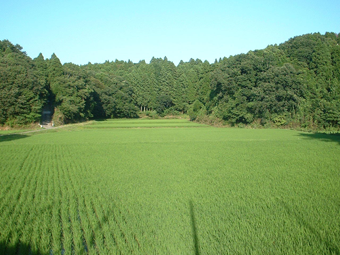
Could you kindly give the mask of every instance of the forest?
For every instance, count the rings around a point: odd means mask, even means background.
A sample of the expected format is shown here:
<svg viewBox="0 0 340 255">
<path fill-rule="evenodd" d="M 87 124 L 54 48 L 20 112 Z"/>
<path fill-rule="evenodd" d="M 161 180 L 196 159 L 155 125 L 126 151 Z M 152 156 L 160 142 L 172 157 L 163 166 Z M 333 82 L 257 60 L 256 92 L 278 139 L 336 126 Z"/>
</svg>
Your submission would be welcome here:
<svg viewBox="0 0 340 255">
<path fill-rule="evenodd" d="M 143 113 L 151 117 L 171 115 L 188 114 L 191 120 L 210 122 L 218 119 L 229 126 L 240 126 L 251 125 L 255 127 L 268 126 L 300 128 L 307 128 L 316 130 L 333 129 L 340 130 L 340 37 L 335 33 L 327 33 L 323 35 L 319 33 L 308 34 L 294 37 L 279 45 L 270 45 L 264 49 L 219 59 L 212 63 L 198 59 L 191 59 L 187 62 L 181 61 L 177 66 L 166 58 L 152 58 L 148 64 L 143 60 L 137 63 L 116 60 L 100 63 L 81 65 L 70 63 L 62 64 L 56 54 L 47 59 L 41 54 L 32 60 L 19 44 L 14 45 L 8 40 L 0 40 L 0 126 L 17 126 L 40 121 L 43 107 L 49 106 L 54 110 L 53 119 L 55 123 L 60 124 L 83 121 L 90 119 L 117 118 L 134 118 Z"/>
</svg>

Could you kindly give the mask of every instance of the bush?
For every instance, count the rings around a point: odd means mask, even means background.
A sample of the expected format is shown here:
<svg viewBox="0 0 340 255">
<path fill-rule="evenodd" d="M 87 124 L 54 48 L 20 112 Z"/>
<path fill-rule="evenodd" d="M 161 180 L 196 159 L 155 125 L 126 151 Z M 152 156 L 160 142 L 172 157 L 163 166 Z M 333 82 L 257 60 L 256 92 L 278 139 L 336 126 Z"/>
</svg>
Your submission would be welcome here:
<svg viewBox="0 0 340 255">
<path fill-rule="evenodd" d="M 190 120 L 192 121 L 196 120 L 197 116 L 197 113 L 192 110 L 194 109 L 190 108 L 187 113 L 188 113 Z"/>
<path fill-rule="evenodd" d="M 171 108 L 166 109 L 164 112 L 165 115 L 171 115 L 176 116 L 180 115 L 180 112 L 179 112 L 171 107 Z"/>
<path fill-rule="evenodd" d="M 276 115 L 278 116 L 275 116 L 272 118 L 273 122 L 276 126 L 281 126 L 285 124 L 286 124 L 287 121 L 286 120 L 285 116 L 281 115 Z"/>
<path fill-rule="evenodd" d="M 53 115 L 52 120 L 55 126 L 59 126 L 65 124 L 65 115 L 57 108 L 56 107 Z"/>
<path fill-rule="evenodd" d="M 218 127 L 226 126 L 225 125 L 222 119 L 216 117 L 211 115 L 198 115 L 196 119 L 197 122 L 213 126 Z"/>
<path fill-rule="evenodd" d="M 254 129 L 261 128 L 264 126 L 260 123 L 262 123 L 262 119 L 258 119 L 260 118 L 256 119 L 250 124 L 251 129 L 252 128 L 256 128 Z"/>
<path fill-rule="evenodd" d="M 146 116 L 147 116 L 154 119 L 158 119 L 159 117 L 158 113 L 155 111 L 147 111 L 145 112 Z"/>
<path fill-rule="evenodd" d="M 187 112 L 191 121 L 196 120 L 196 119 L 198 116 L 202 116 L 206 115 L 207 112 L 205 107 L 199 100 L 195 100 L 195 102 L 189 106 L 189 108 Z"/>
</svg>

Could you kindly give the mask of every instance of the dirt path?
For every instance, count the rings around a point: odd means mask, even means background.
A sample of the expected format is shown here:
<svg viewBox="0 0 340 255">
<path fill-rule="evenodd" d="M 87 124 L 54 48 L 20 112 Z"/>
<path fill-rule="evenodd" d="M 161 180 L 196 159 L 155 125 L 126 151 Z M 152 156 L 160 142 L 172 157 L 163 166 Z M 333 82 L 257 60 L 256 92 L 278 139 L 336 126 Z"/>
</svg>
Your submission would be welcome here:
<svg viewBox="0 0 340 255">
<path fill-rule="evenodd" d="M 71 124 L 63 125 L 64 126 L 53 127 L 51 126 L 45 127 L 45 125 L 43 125 L 43 128 L 34 130 L 25 131 L 21 131 L 5 134 L 0 134 L 0 136 L 12 135 L 17 134 L 26 134 L 40 132 L 44 131 L 53 130 L 57 129 L 70 127 L 77 126 L 83 126 L 88 124 L 92 121 L 87 121 L 87 122 Z"/>
</svg>

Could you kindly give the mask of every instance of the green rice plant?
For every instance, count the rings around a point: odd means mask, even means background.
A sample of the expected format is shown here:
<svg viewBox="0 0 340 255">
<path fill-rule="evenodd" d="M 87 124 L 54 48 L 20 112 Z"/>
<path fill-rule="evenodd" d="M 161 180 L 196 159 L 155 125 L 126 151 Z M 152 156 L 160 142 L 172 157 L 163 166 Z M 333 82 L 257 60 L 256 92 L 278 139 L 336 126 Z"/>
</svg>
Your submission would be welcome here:
<svg viewBox="0 0 340 255">
<path fill-rule="evenodd" d="M 51 218 L 50 211 L 46 211 L 42 214 L 41 221 L 41 239 L 39 251 L 44 254 L 49 254 L 51 250 L 52 236 L 50 224 L 51 224 Z"/>
<path fill-rule="evenodd" d="M 57 254 L 61 253 L 62 246 L 61 239 L 61 225 L 59 219 L 60 221 L 60 213 L 57 206 L 55 206 L 54 205 L 51 219 L 51 223 L 52 241 L 51 250 L 53 254 Z"/>
<path fill-rule="evenodd" d="M 106 249 L 105 238 L 102 227 L 102 223 L 101 220 L 98 215 L 98 211 L 94 205 L 94 201 L 92 199 L 91 201 L 86 203 L 87 213 L 90 220 L 91 226 L 93 233 L 95 245 L 98 252 L 98 253 L 102 254 L 104 253 Z"/>
<path fill-rule="evenodd" d="M 13 200 L 3 201 L 3 205 L 7 207 L 7 213 L 5 210 L 2 215 L 3 219 L 1 225 L 11 230 L 8 236 L 9 243 L 9 247 L 13 248 L 15 253 L 19 248 L 21 241 L 20 241 L 25 224 L 26 218 L 27 218 L 28 208 L 30 199 L 29 195 L 32 191 L 32 186 L 30 186 L 31 180 L 32 179 L 28 179 L 25 183 L 17 184 L 17 186 L 13 187 L 15 191 L 14 194 L 16 193 L 16 203 L 13 203 Z"/>
<path fill-rule="evenodd" d="M 106 251 L 109 252 L 114 253 L 118 253 L 119 249 L 118 245 L 120 238 L 118 238 L 118 235 L 117 228 L 115 228 L 116 224 L 112 226 L 109 221 L 110 216 L 112 212 L 109 210 L 107 204 L 103 198 L 103 196 L 97 196 L 95 199 L 95 204 L 93 207 L 96 213 L 98 219 L 97 223 L 99 224 L 102 229 Z M 108 216 L 105 212 L 109 212 Z"/>
<path fill-rule="evenodd" d="M 23 224 L 18 223 L 18 222 L 14 225 L 16 225 L 16 231 L 20 233 L 21 233 L 20 240 L 19 254 L 28 254 L 31 249 L 31 237 L 36 217 L 35 212 L 35 207 L 33 203 L 33 198 L 31 195 L 26 198 L 28 199 L 24 201 L 25 205 L 24 210 L 21 211 L 21 213 L 24 217 L 23 218 Z M 31 188 L 27 193 L 27 194 L 31 194 L 35 189 L 36 188 L 33 184 L 30 188 Z"/>
<path fill-rule="evenodd" d="M 35 221 L 32 225 L 31 239 L 30 244 L 30 252 L 35 255 L 38 254 L 39 254 L 39 246 L 40 240 L 39 227 L 40 229 L 39 222 L 37 221 Z"/>
<path fill-rule="evenodd" d="M 75 198 L 71 199 L 70 210 L 70 214 L 72 229 L 74 244 L 74 251 L 76 254 L 80 254 L 84 252 L 84 248 L 83 239 L 81 228 L 78 211 L 79 211 L 78 208 L 77 203 L 76 205 L 77 198 L 73 197 Z"/>
<path fill-rule="evenodd" d="M 85 241 L 85 243 L 86 251 L 90 253 L 95 253 L 95 251 L 94 240 L 92 231 L 91 226 L 87 217 L 86 210 L 85 206 L 84 201 L 80 201 L 80 216 L 83 233 Z"/>
<path fill-rule="evenodd" d="M 47 196 L 48 192 L 48 183 L 46 182 L 49 178 L 48 177 L 48 171 L 44 171 L 39 173 L 36 179 L 37 186 L 35 190 L 33 202 L 35 214 L 35 225 L 38 225 L 38 234 L 41 240 L 38 244 L 38 248 L 39 252 L 45 254 L 50 252 L 51 246 L 50 248 L 51 239 L 50 228 L 51 208 L 52 206 L 49 197 Z M 37 160 L 35 166 L 40 169 L 43 169 L 43 164 L 41 160 Z M 34 154 L 37 155 L 39 154 Z"/>
<path fill-rule="evenodd" d="M 208 127 L 205 125 L 193 122 L 183 119 L 165 119 L 155 120 L 143 119 L 139 119 L 137 120 L 121 120 L 99 121 L 95 121 L 84 127 L 87 128 L 154 128 L 159 127 L 157 128 L 164 127 Z"/>
<path fill-rule="evenodd" d="M 69 202 L 68 198 L 65 198 L 63 197 L 61 205 L 61 213 L 62 233 L 62 246 L 66 254 L 71 254 L 72 252 L 73 247 L 72 236 L 72 231 L 70 222 L 69 211 Z"/>
<path fill-rule="evenodd" d="M 176 128 L 177 122 L 166 121 L 161 123 L 139 120 L 123 121 L 118 125 L 176 125 L 172 128 L 82 128 L 62 129 L 40 133 L 14 140 L 0 140 L 0 230 L 1 254 L 7 254 L 15 245 L 15 250 L 22 254 L 33 253 L 62 254 L 188 254 L 242 254 L 247 253 L 274 254 L 337 254 L 339 250 L 340 227 L 339 218 L 340 184 L 338 180 L 340 140 L 337 136 L 311 134 L 288 130 L 264 130 L 201 127 Z M 102 122 L 114 126 L 116 120 Z"/>
</svg>

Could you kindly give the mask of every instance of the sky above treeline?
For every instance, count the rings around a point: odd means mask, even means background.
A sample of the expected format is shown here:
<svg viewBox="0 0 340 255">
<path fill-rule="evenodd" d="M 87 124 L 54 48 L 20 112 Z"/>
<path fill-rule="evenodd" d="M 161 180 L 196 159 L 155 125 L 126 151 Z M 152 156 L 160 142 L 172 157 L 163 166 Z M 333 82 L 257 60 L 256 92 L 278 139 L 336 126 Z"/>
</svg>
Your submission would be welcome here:
<svg viewBox="0 0 340 255">
<path fill-rule="evenodd" d="M 161 58 L 165 56 L 176 64 L 181 60 L 187 62 L 191 58 L 196 59 L 207 60 L 212 63 L 216 59 L 247 52 L 251 50 L 262 49 L 272 44 L 280 44 L 295 36 L 310 33 L 340 32 L 340 0 L 325 0 L 321 1 L 311 0 L 288 0 L 284 1 L 268 0 L 236 0 L 232 1 L 226 0 L 178 0 L 169 1 L 157 0 L 142 1 L 136 0 L 115 1 L 109 0 L 80 0 L 39 1 L 13 0 L 2 2 L 0 10 L 0 40 L 8 39 L 14 44 L 20 44 L 31 58 L 37 57 L 40 52 L 48 59 L 54 52 L 63 63 L 71 62 L 76 64 L 99 63 L 108 61 L 120 60 L 138 62 L 142 60 L 149 62 L 152 57 Z"/>
</svg>

